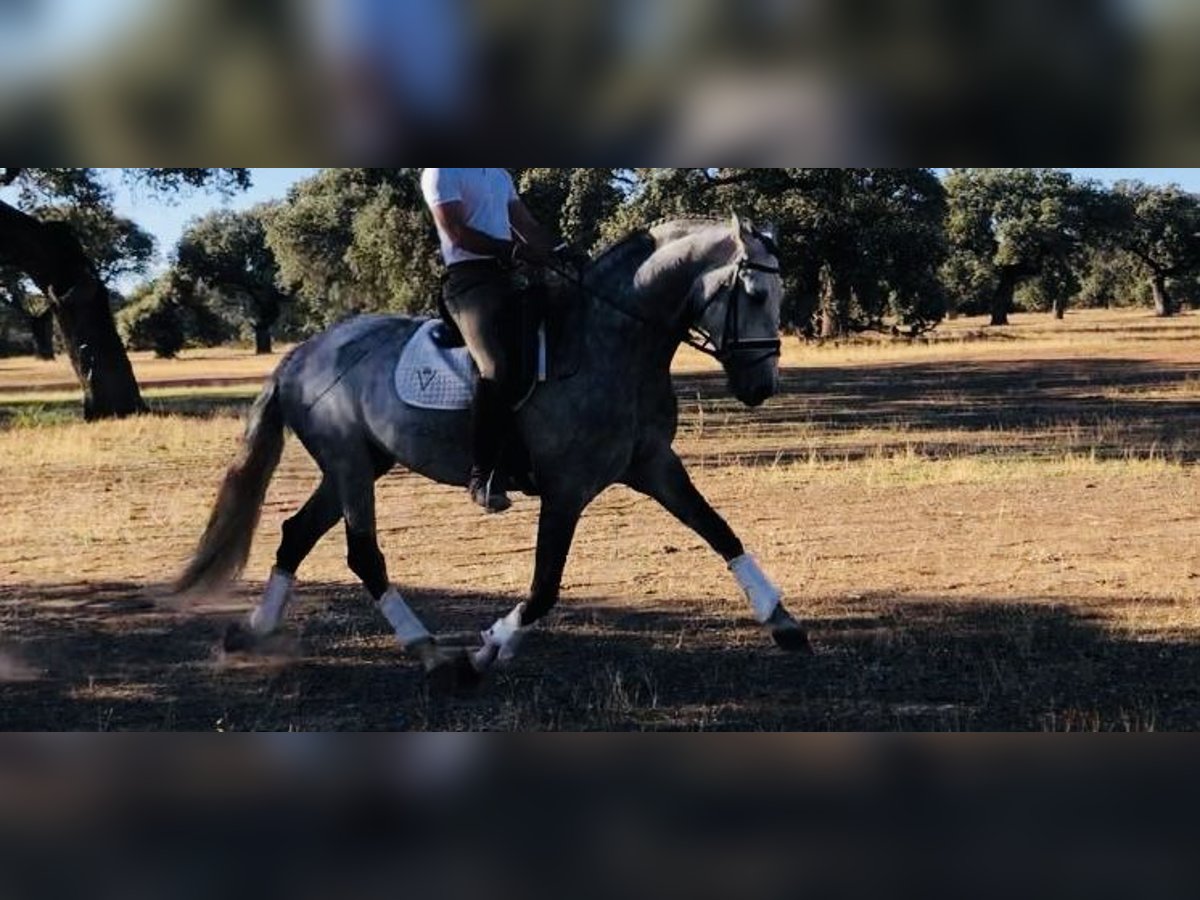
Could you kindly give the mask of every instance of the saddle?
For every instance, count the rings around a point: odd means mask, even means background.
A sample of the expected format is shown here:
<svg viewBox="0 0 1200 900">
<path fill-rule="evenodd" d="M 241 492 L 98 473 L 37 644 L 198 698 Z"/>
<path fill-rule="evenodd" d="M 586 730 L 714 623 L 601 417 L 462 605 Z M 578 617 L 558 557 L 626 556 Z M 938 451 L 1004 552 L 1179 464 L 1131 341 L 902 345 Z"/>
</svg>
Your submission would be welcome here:
<svg viewBox="0 0 1200 900">
<path fill-rule="evenodd" d="M 518 337 L 520 345 L 514 354 L 516 374 L 506 389 L 514 409 L 519 409 L 542 383 L 569 379 L 579 370 L 585 307 L 569 288 L 553 288 L 545 284 L 532 286 L 518 293 L 516 299 L 520 306 Z M 402 401 L 417 408 L 439 410 L 461 410 L 469 408 L 473 398 L 477 373 L 461 335 L 449 316 L 425 322 L 407 344 L 399 360 L 395 375 L 396 391 Z"/>
</svg>

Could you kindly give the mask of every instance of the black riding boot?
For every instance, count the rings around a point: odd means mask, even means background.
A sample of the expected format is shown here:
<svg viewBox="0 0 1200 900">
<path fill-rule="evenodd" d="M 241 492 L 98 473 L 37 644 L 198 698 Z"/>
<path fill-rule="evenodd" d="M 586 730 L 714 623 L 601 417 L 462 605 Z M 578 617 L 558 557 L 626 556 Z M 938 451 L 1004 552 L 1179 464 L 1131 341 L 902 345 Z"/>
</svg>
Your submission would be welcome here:
<svg viewBox="0 0 1200 900">
<path fill-rule="evenodd" d="M 471 499 L 491 514 L 506 511 L 512 504 L 505 492 L 502 475 L 497 471 L 507 435 L 511 414 L 499 385 L 493 381 L 481 379 L 478 383 L 473 406 L 473 463 L 468 484 Z"/>
</svg>

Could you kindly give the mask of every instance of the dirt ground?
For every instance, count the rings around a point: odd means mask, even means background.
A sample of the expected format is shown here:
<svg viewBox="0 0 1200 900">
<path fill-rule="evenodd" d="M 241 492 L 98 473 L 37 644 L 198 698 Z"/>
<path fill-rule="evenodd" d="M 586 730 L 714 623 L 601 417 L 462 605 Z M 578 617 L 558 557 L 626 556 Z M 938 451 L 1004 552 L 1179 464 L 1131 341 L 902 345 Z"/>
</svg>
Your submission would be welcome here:
<svg viewBox="0 0 1200 900">
<path fill-rule="evenodd" d="M 791 610 L 810 627 L 816 654 L 803 658 L 782 655 L 759 630 L 720 560 L 655 505 L 620 487 L 603 495 L 585 517 L 566 573 L 562 605 L 529 641 L 515 667 L 465 697 L 431 694 L 417 666 L 397 652 L 384 624 L 345 568 L 340 533 L 330 534 L 302 570 L 299 606 L 273 656 L 235 659 L 218 652 L 221 628 L 253 602 L 268 571 L 281 524 L 315 485 L 315 468 L 294 441 L 272 486 L 246 580 L 231 596 L 182 609 L 170 603 L 166 587 L 196 540 L 240 430 L 239 416 L 268 363 L 238 352 L 199 354 L 175 363 L 135 360 L 160 415 L 88 426 L 76 422 L 63 364 L 0 360 L 0 729 L 655 729 L 1162 730 L 1200 727 L 1200 549 L 1197 545 L 1200 441 L 1200 314 L 1161 323 L 1141 313 L 1077 313 L 1063 323 L 1033 315 L 985 336 L 977 319 L 953 323 L 929 345 L 787 346 L 781 395 L 757 412 L 743 409 L 725 395 L 721 374 L 692 356 L 680 357 L 677 381 L 683 417 L 678 446 L 698 484 L 785 590 Z M 537 501 L 524 498 L 504 517 L 477 516 L 461 494 L 395 471 L 379 485 L 380 537 L 394 577 L 433 629 L 477 630 L 521 600 L 531 574 Z"/>
</svg>

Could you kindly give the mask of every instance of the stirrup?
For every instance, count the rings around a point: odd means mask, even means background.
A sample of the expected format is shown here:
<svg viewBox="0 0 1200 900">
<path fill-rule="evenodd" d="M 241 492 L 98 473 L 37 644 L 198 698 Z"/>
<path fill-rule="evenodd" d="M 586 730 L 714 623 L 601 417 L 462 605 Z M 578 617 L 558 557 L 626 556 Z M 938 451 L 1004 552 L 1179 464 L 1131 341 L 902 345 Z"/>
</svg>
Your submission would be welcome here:
<svg viewBox="0 0 1200 900">
<path fill-rule="evenodd" d="M 507 510 L 512 506 L 512 502 L 503 490 L 493 490 L 492 486 L 495 476 L 494 472 L 486 481 L 481 478 L 472 479 L 468 489 L 473 501 L 489 513 L 501 513 Z"/>
</svg>

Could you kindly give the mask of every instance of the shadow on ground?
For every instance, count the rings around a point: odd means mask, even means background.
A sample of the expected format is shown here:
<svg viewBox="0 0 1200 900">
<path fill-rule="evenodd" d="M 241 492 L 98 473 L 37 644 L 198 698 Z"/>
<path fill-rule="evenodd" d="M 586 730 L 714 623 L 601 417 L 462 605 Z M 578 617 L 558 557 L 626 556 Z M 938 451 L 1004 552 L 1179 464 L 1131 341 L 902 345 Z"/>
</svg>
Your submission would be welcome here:
<svg viewBox="0 0 1200 900">
<path fill-rule="evenodd" d="M 164 588 L 116 583 L 0 588 L 0 615 L 5 624 L 1 653 L 18 659 L 29 676 L 0 683 L 0 728 L 8 730 L 108 729 L 255 730 L 501 729 L 930 730 L 1134 730 L 1194 728 L 1200 720 L 1200 645 L 1192 635 L 1149 640 L 1113 632 L 1087 613 L 1085 600 L 1031 598 L 1027 603 L 923 597 L 863 601 L 863 616 L 811 621 L 817 654 L 806 658 L 783 656 L 748 621 L 715 615 L 697 600 L 637 611 L 605 598 L 570 598 L 547 628 L 533 636 L 516 667 L 467 696 L 432 696 L 417 666 L 397 653 L 382 621 L 355 587 L 339 584 L 305 584 L 288 651 L 273 658 L 230 661 L 216 651 L 224 622 L 252 596 L 242 591 L 225 610 L 172 611 L 155 605 Z M 513 605 L 514 597 L 423 593 L 413 593 L 413 605 L 440 632 L 476 629 Z"/>
<path fill-rule="evenodd" d="M 1158 456 L 1191 463 L 1200 458 L 1200 445 L 1193 439 L 1200 427 L 1200 406 L 1195 397 L 1200 375 L 1200 363 L 1162 364 L 1124 359 L 1033 359 L 1024 361 L 949 361 L 783 369 L 780 393 L 759 410 L 745 410 L 728 396 L 723 373 L 691 374 L 675 378 L 684 429 L 703 427 L 704 436 L 735 437 L 749 429 L 762 434 L 763 448 L 722 454 L 722 461 L 755 464 L 817 458 L 852 460 L 890 450 L 910 450 L 931 459 L 981 454 L 1034 456 L 1070 452 L 1090 453 L 1102 458 L 1143 458 Z"/>
</svg>

